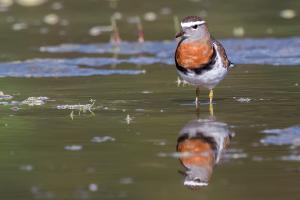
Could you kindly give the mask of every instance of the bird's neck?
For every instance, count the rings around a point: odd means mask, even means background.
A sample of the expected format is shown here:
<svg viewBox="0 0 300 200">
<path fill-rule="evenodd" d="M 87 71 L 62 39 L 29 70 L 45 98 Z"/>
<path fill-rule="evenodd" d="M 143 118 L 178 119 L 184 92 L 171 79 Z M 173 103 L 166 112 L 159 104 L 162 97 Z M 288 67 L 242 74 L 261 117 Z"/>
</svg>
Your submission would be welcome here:
<svg viewBox="0 0 300 200">
<path fill-rule="evenodd" d="M 197 45 L 211 47 L 212 49 L 212 41 L 211 37 L 209 33 L 208 33 L 204 35 L 200 38 L 187 38 L 183 41 L 186 43 L 193 43 Z"/>
</svg>

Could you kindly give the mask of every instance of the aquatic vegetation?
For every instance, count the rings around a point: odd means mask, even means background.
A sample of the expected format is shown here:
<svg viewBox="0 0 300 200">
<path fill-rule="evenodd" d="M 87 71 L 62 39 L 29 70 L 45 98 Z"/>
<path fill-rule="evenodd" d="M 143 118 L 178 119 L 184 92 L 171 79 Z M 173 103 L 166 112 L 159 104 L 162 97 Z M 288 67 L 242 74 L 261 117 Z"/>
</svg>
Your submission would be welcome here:
<svg viewBox="0 0 300 200">
<path fill-rule="evenodd" d="M 64 149 L 68 151 L 78 151 L 82 150 L 83 146 L 81 145 L 67 145 L 69 146 L 65 146 Z"/>
<path fill-rule="evenodd" d="M 80 116 L 82 111 L 82 113 L 90 112 L 93 116 L 94 114 L 93 109 L 94 111 L 94 105 L 96 101 L 97 100 L 91 99 L 90 98 L 90 103 L 86 104 L 73 104 L 69 105 L 69 104 L 62 105 L 58 105 L 55 107 L 59 110 L 71 110 L 70 116 L 72 120 L 73 120 L 75 116 Z M 77 113 L 79 114 L 75 114 L 74 110 L 75 111 L 79 112 Z"/>
<path fill-rule="evenodd" d="M 1 90 L 0 92 L 0 100 L 9 100 L 13 98 L 13 96 L 6 94 L 4 94 Z"/>
<path fill-rule="evenodd" d="M 22 101 L 21 104 L 31 106 L 37 106 L 44 105 L 49 98 L 47 97 L 28 97 L 28 98 Z"/>
<path fill-rule="evenodd" d="M 133 118 L 134 117 L 131 117 L 128 113 L 125 119 L 125 120 L 128 125 L 132 122 Z"/>
<path fill-rule="evenodd" d="M 80 112 L 84 112 L 84 113 L 88 111 L 91 112 L 92 112 L 94 104 L 95 104 L 96 100 L 90 99 L 90 103 L 86 104 L 76 104 L 68 105 L 70 104 L 61 105 L 57 105 L 56 108 L 60 110 L 78 110 Z"/>
<path fill-rule="evenodd" d="M 238 102 L 243 103 L 250 103 L 248 102 L 252 101 L 252 99 L 247 97 L 234 97 L 232 98 Z"/>
<path fill-rule="evenodd" d="M 116 139 L 110 136 L 96 136 L 92 138 L 91 142 L 96 143 L 110 142 L 114 142 Z"/>
</svg>

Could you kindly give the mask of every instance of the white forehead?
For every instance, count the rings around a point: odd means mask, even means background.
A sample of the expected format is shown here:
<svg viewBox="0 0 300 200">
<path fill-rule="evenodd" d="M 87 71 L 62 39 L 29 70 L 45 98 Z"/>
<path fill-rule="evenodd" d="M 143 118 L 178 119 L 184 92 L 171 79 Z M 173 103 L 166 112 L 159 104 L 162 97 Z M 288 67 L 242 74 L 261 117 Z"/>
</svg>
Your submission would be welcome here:
<svg viewBox="0 0 300 200">
<path fill-rule="evenodd" d="M 194 21 L 192 22 L 181 22 L 181 27 L 184 28 L 191 27 L 197 25 L 201 25 L 207 22 L 203 21 Z"/>
</svg>

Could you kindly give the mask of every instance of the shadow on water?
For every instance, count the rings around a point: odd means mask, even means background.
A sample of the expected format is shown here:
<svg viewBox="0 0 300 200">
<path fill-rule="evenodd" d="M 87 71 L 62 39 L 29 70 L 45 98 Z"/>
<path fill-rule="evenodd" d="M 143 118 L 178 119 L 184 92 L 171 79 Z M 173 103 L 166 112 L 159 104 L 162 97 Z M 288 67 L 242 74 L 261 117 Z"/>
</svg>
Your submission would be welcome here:
<svg viewBox="0 0 300 200">
<path fill-rule="evenodd" d="M 184 168 L 184 171 L 178 171 L 184 175 L 184 180 L 183 184 L 187 187 L 191 189 L 198 189 L 205 186 L 208 186 L 211 177 L 215 166 L 218 164 L 224 152 L 228 148 L 230 141 L 234 134 L 230 130 L 228 124 L 221 122 L 217 121 L 215 117 L 211 115 L 209 118 L 203 118 L 197 117 L 197 119 L 191 121 L 184 125 L 184 126 L 181 130 L 177 139 L 177 145 L 176 149 L 179 154 L 179 158 L 180 162 Z"/>
</svg>

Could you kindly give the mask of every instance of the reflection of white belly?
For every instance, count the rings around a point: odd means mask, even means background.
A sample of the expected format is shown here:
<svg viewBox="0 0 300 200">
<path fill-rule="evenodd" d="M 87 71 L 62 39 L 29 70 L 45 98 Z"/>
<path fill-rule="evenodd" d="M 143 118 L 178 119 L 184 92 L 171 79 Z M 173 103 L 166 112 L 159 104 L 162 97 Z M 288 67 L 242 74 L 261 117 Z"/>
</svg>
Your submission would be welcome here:
<svg viewBox="0 0 300 200">
<path fill-rule="evenodd" d="M 216 45 L 214 45 L 215 50 L 216 48 L 216 53 L 215 62 L 212 66 L 212 69 L 211 69 L 207 71 L 204 70 L 201 74 L 196 74 L 196 73 L 192 71 L 188 71 L 185 75 L 182 71 L 177 70 L 182 79 L 189 83 L 190 84 L 201 87 L 209 89 L 213 89 L 220 81 L 224 79 L 224 78 L 227 73 L 227 68 L 223 66 L 223 65 L 220 54 L 219 53 Z"/>
<path fill-rule="evenodd" d="M 178 72 L 182 79 L 191 84 L 197 86 L 203 87 L 209 89 L 213 89 L 220 81 L 224 79 L 224 78 L 227 73 L 227 69 L 224 67 L 220 65 L 216 65 L 216 63 L 212 70 L 207 71 L 203 71 L 201 74 L 197 75 L 199 74 L 188 72 L 190 73 L 185 74 L 178 70 Z"/>
</svg>

